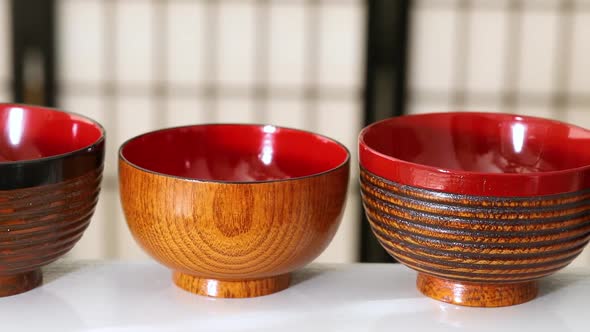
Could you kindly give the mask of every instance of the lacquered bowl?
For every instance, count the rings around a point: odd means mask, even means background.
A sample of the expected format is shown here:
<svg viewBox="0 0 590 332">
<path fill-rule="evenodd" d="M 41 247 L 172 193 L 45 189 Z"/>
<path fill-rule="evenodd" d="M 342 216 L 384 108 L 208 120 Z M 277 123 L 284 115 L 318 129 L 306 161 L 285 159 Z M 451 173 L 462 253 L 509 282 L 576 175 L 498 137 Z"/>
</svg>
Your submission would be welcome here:
<svg viewBox="0 0 590 332">
<path fill-rule="evenodd" d="M 85 117 L 43 107 L 9 104 L 0 104 L 0 296 L 14 295 L 34 288 L 43 282 L 40 267 L 55 260 L 70 250 L 80 238 L 90 222 L 99 195 L 103 164 L 105 132 L 99 124 Z"/>
<path fill-rule="evenodd" d="M 119 179 L 122 205 L 129 229 L 138 243 L 151 257 L 174 271 L 173 280 L 180 287 L 191 292 L 212 297 L 253 297 L 273 293 L 288 287 L 291 272 L 309 263 L 323 251 L 332 239 L 339 225 L 344 210 L 349 174 L 349 153 L 345 147 L 331 139 L 308 132 L 271 126 L 218 124 L 170 128 L 148 133 L 131 139 L 122 145 L 119 155 Z"/>
<path fill-rule="evenodd" d="M 394 258 L 418 272 L 417 286 L 422 293 L 438 300 L 466 306 L 503 306 L 517 304 L 533 299 L 538 291 L 537 280 L 556 272 L 570 263 L 583 249 L 590 237 L 590 131 L 560 122 L 538 118 L 505 114 L 469 113 L 440 113 L 397 117 L 372 124 L 362 131 L 359 138 L 362 198 L 366 214 L 374 233 L 382 245 Z"/>
</svg>

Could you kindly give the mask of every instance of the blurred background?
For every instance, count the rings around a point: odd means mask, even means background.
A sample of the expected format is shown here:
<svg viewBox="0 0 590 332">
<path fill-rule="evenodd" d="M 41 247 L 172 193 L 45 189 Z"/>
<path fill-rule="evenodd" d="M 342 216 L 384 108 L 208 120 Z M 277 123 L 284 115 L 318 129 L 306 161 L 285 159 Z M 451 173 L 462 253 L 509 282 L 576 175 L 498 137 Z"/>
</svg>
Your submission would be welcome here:
<svg viewBox="0 0 590 332">
<path fill-rule="evenodd" d="M 69 257 L 97 259 L 142 259 L 144 255 L 131 239 L 120 209 L 116 176 L 117 147 L 126 139 L 146 131 L 173 125 L 219 122 L 267 123 L 311 130 L 341 140 L 353 154 L 353 169 L 346 215 L 334 241 L 318 262 L 391 261 L 376 243 L 365 221 L 360 204 L 356 160 L 356 138 L 362 126 L 380 119 L 402 114 L 458 110 L 509 112 L 555 118 L 590 128 L 590 0 L 152 0 L 0 0 L 0 100 L 55 106 L 92 117 L 106 126 L 108 147 L 103 189 L 94 219 L 81 241 Z M 573 264 L 590 265 L 589 249 Z"/>
</svg>

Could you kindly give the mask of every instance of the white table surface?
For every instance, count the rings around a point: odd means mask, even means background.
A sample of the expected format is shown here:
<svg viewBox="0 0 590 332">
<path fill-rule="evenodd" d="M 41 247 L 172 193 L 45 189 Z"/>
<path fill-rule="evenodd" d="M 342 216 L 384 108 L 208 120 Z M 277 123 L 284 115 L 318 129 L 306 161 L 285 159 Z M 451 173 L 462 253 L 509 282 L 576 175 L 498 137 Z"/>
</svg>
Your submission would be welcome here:
<svg viewBox="0 0 590 332">
<path fill-rule="evenodd" d="M 61 261 L 45 267 L 45 285 L 26 293 L 0 299 L 0 332 L 35 331 L 225 331 L 479 331 L 590 331 L 590 269 L 568 268 L 542 281 L 540 295 L 533 301 L 516 306 L 500 308 L 470 308 L 451 305 L 426 298 L 415 289 L 415 273 L 403 266 L 392 264 L 313 265 L 295 274 L 292 286 L 287 290 L 264 297 L 248 299 L 212 299 L 191 294 L 174 286 L 169 271 L 153 262 L 73 262 Z"/>
</svg>

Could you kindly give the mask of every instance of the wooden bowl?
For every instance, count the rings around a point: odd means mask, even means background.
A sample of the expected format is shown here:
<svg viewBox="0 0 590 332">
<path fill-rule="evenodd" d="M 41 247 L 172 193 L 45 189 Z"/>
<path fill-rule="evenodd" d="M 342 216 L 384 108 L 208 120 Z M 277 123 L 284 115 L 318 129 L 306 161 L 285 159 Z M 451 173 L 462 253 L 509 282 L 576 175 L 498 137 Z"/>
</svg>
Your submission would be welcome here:
<svg viewBox="0 0 590 332">
<path fill-rule="evenodd" d="M 98 199 L 103 165 L 105 132 L 99 124 L 85 117 L 42 107 L 8 104 L 0 104 L 0 296 L 14 295 L 34 288 L 43 282 L 40 267 L 55 260 L 69 251 L 80 238 L 88 225 Z"/>
<path fill-rule="evenodd" d="M 533 299 L 537 293 L 537 279 L 552 274 L 569 264 L 583 249 L 590 237 L 590 131 L 563 123 L 539 118 L 502 114 L 470 113 L 439 113 L 392 118 L 370 125 L 362 131 L 359 137 L 362 197 L 365 210 L 373 231 L 384 248 L 400 262 L 419 272 L 416 286 L 426 295 L 442 301 L 469 306 L 504 306 L 517 304 Z"/>
<path fill-rule="evenodd" d="M 133 138 L 122 145 L 119 155 L 119 174 L 121 201 L 129 229 L 140 246 L 157 261 L 173 270 L 173 280 L 180 287 L 191 292 L 212 297 L 253 297 L 274 293 L 289 286 L 290 272 L 307 264 L 319 255 L 331 241 L 339 225 L 344 210 L 349 174 L 349 154 L 346 148 L 333 140 L 308 132 L 271 126 L 222 124 L 218 125 L 201 125 L 166 129 L 149 133 Z"/>
</svg>

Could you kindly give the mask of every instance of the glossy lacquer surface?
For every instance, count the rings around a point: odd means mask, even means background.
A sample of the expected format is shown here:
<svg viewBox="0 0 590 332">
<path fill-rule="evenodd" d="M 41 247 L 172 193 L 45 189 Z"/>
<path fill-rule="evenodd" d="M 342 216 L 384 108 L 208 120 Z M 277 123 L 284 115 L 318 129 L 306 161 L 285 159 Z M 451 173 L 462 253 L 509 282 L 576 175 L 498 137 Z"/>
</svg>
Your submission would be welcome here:
<svg viewBox="0 0 590 332">
<path fill-rule="evenodd" d="M 276 180 L 307 176 L 325 172 L 340 166 L 347 159 L 347 152 L 345 148 L 325 137 L 302 131 L 271 126 L 257 126 L 224 124 L 217 125 L 194 126 L 165 129 L 140 136 L 126 143 L 122 148 L 121 155 L 132 164 L 150 171 L 175 176 L 203 180 L 242 182 Z"/>
<path fill-rule="evenodd" d="M 81 176 L 101 166 L 103 162 L 105 133 L 100 124 L 81 116 L 49 108 L 35 106 L 12 104 L 0 104 L 0 190 L 18 189 L 53 184 L 66 180 Z"/>
<path fill-rule="evenodd" d="M 590 160 L 589 133 L 583 129 L 548 120 L 497 114 L 450 113 L 413 116 L 390 119 L 365 129 L 360 137 L 361 186 L 363 205 L 373 232 L 386 250 L 400 262 L 419 272 L 417 286 L 421 293 L 442 301 L 469 306 L 492 307 L 518 304 L 534 299 L 538 292 L 538 279 L 552 274 L 566 266 L 579 255 L 590 239 L 590 188 L 587 183 Z"/>
<path fill-rule="evenodd" d="M 8 104 L 0 104 L 0 162 L 6 162 L 31 160 L 54 156 L 71 152 L 90 146 L 99 140 L 103 135 L 103 130 L 94 123 L 83 117 L 47 108 Z"/>
<path fill-rule="evenodd" d="M 156 260 L 174 271 L 173 280 L 177 286 L 194 293 L 215 297 L 254 297 L 277 292 L 289 286 L 291 272 L 310 262 L 322 252 L 334 236 L 341 219 L 345 203 L 349 174 L 349 154 L 343 146 L 333 140 L 307 132 L 270 126 L 242 125 L 205 125 L 169 129 L 147 134 L 130 140 L 120 149 L 119 178 L 122 204 L 129 229 L 141 247 Z"/>
<path fill-rule="evenodd" d="M 429 189 L 448 191 L 460 191 L 467 194 L 503 196 L 530 196 L 559 193 L 581 190 L 590 186 L 590 131 L 560 122 L 545 119 L 507 114 L 476 113 L 463 112 L 405 116 L 381 121 L 364 129 L 359 138 L 359 156 L 361 164 L 374 174 L 399 182 L 408 181 L 417 186 Z"/>
<path fill-rule="evenodd" d="M 0 296 L 14 295 L 38 286 L 42 281 L 41 267 L 55 260 L 69 251 L 80 238 L 90 222 L 99 195 L 104 155 L 104 131 L 98 123 L 86 118 L 52 109 L 32 106 L 1 104 L 0 109 Z"/>
</svg>

